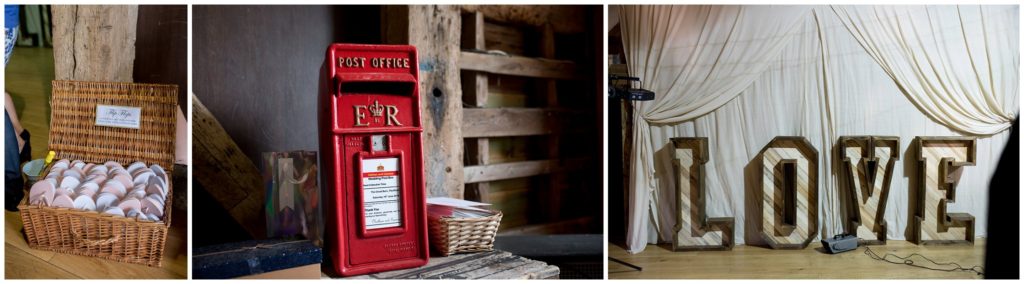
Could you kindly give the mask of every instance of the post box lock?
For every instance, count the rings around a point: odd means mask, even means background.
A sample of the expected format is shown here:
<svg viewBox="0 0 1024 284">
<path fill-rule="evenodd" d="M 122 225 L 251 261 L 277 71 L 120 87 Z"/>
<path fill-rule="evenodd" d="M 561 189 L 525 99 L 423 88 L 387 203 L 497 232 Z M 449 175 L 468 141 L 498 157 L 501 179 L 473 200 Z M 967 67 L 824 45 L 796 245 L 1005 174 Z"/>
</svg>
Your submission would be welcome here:
<svg viewBox="0 0 1024 284">
<path fill-rule="evenodd" d="M 387 140 L 386 142 L 387 136 L 385 135 L 372 135 L 371 138 L 371 151 L 375 152 L 386 151 L 387 151 Z"/>
</svg>

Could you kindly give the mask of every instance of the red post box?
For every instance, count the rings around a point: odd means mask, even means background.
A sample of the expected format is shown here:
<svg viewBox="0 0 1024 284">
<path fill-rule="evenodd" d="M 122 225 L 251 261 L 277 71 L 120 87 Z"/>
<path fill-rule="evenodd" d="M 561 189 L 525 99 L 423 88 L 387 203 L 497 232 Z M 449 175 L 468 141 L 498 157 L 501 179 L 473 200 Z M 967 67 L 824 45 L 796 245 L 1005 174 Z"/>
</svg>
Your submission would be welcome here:
<svg viewBox="0 0 1024 284">
<path fill-rule="evenodd" d="M 332 268 L 341 275 L 348 276 L 415 267 L 425 265 L 429 256 L 425 206 L 421 137 L 422 133 L 416 48 L 412 46 L 333 44 L 328 47 L 324 64 L 321 70 L 319 108 L 321 164 L 324 170 L 322 185 L 326 193 L 326 248 Z"/>
</svg>

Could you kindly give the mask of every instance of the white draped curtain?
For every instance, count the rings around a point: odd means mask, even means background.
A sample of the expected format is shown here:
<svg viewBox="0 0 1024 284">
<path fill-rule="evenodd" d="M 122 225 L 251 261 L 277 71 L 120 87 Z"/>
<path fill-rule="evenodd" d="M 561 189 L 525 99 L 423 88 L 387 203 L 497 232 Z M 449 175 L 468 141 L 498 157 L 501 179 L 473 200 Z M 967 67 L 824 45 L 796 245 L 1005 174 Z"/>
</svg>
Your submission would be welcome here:
<svg viewBox="0 0 1024 284">
<path fill-rule="evenodd" d="M 706 166 L 709 216 L 735 216 L 737 243 L 761 243 L 754 223 L 746 220 L 756 206 L 749 197 L 758 178 L 748 165 L 766 143 L 778 135 L 807 137 L 819 151 L 820 235 L 825 236 L 841 231 L 836 178 L 833 174 L 831 148 L 840 135 L 899 135 L 904 157 L 914 136 L 936 135 L 991 134 L 979 138 L 977 167 L 962 181 L 957 202 L 950 205 L 951 212 L 971 212 L 984 225 L 988 178 L 1006 141 L 1005 127 L 993 126 L 1004 121 L 974 122 L 970 125 L 990 125 L 971 132 L 946 124 L 923 109 L 922 103 L 907 99 L 914 96 L 900 90 L 904 87 L 869 54 L 848 28 L 850 20 L 840 21 L 837 10 L 846 7 L 796 6 L 621 6 L 620 25 L 630 73 L 643 79 L 644 87 L 655 91 L 657 100 L 636 104 L 631 170 L 629 227 L 626 239 L 629 252 L 641 252 L 647 244 L 669 239 L 675 222 L 674 186 L 669 137 L 708 136 L 712 158 Z M 961 103 L 975 107 L 977 102 L 993 101 L 992 106 L 963 111 L 971 117 L 1013 117 L 1017 111 L 1016 6 L 990 9 L 989 13 L 1000 13 L 1015 24 L 998 23 L 1009 32 L 985 23 L 989 33 L 999 32 L 1003 43 L 1013 42 L 1013 52 L 1000 52 L 1005 58 L 988 58 L 991 81 L 991 99 L 976 96 L 984 93 L 963 86 Z M 896 164 L 886 215 L 890 226 L 889 239 L 903 239 L 909 219 L 907 193 L 911 170 Z M 929 9 L 961 9 L 965 7 L 942 6 Z M 983 235 L 986 229 L 978 227 L 975 231 Z M 949 82 L 927 82 L 940 85 Z"/>
<path fill-rule="evenodd" d="M 1009 108 L 1017 99 L 1019 84 L 1019 64 L 1010 64 L 1019 62 L 1019 42 L 1016 37 L 1019 25 L 1017 9 L 1008 9 L 1004 6 L 836 6 L 832 7 L 837 17 L 871 56 L 904 92 L 908 99 L 915 103 L 924 113 L 941 124 L 965 133 L 985 135 L 998 133 L 1010 127 L 1016 110 Z"/>
</svg>

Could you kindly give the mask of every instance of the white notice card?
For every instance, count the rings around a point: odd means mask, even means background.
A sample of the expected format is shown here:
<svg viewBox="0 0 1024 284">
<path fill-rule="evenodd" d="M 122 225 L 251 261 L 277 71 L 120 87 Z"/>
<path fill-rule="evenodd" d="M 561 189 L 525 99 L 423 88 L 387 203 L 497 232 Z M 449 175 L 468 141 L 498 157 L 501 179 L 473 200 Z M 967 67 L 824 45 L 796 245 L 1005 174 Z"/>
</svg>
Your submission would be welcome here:
<svg viewBox="0 0 1024 284">
<path fill-rule="evenodd" d="M 97 104 L 96 109 L 96 118 L 95 125 L 100 126 L 127 128 L 131 128 L 136 129 L 140 128 L 141 114 L 141 108 L 137 107 L 106 105 Z"/>
<path fill-rule="evenodd" d="M 362 175 L 361 179 L 363 191 L 364 221 L 366 229 L 374 229 L 396 227 L 401 225 L 400 191 L 398 158 L 379 158 L 377 159 L 363 159 L 362 164 Z"/>
</svg>

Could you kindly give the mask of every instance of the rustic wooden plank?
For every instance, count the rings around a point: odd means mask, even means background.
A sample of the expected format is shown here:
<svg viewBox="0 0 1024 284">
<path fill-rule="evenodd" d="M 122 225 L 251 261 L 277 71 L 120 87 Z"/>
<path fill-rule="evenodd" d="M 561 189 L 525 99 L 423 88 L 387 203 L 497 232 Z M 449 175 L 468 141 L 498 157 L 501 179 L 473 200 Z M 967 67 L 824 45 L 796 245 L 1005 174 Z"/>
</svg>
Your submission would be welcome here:
<svg viewBox="0 0 1024 284">
<path fill-rule="evenodd" d="M 546 263 L 535 261 L 521 263 L 522 265 L 490 275 L 490 277 L 501 279 L 559 279 L 560 269 L 556 266 L 546 264 Z"/>
<path fill-rule="evenodd" d="M 467 71 L 462 71 L 463 100 L 472 107 L 482 107 L 486 105 L 488 98 L 488 76 L 485 72 Z M 483 49 L 485 44 L 484 25 L 483 13 L 477 12 L 463 15 L 463 48 Z M 465 165 L 484 165 L 489 163 L 489 147 L 490 143 L 487 138 L 465 139 Z M 489 183 L 472 183 L 465 185 L 467 198 L 478 201 L 488 199 Z"/>
<path fill-rule="evenodd" d="M 582 168 L 587 159 L 575 159 L 561 160 L 552 159 L 548 160 L 543 160 L 516 162 L 475 166 L 470 166 L 465 168 L 465 179 L 467 183 L 500 180 L 534 176 L 559 172 L 576 170 Z"/>
<path fill-rule="evenodd" d="M 482 107 L 486 105 L 488 97 L 488 78 L 487 73 L 471 71 L 463 71 L 462 74 L 463 99 L 472 107 Z M 463 25 L 462 38 L 462 48 L 483 49 L 485 44 L 484 27 L 484 21 L 482 13 L 470 13 L 462 16 Z"/>
<path fill-rule="evenodd" d="M 487 19 L 497 22 L 519 25 L 525 25 L 539 27 L 549 23 L 554 27 L 556 32 L 561 33 L 577 33 L 586 32 L 588 28 L 587 21 L 584 20 L 586 11 L 579 6 L 569 5 L 463 5 L 462 10 L 466 12 L 482 12 Z"/>
<path fill-rule="evenodd" d="M 502 279 L 530 279 L 530 271 L 542 269 L 548 265 L 546 263 L 535 261 L 520 257 L 509 257 L 492 262 L 484 269 L 478 269 L 459 274 L 468 279 L 481 279 L 486 277 L 495 276 Z"/>
<path fill-rule="evenodd" d="M 214 199 L 223 206 L 242 227 L 253 237 L 261 237 L 265 236 L 264 212 L 262 208 L 264 197 L 262 175 L 250 159 L 249 160 L 225 131 L 217 120 L 194 94 L 192 96 L 193 116 L 193 154 L 194 172 L 201 173 L 194 175 L 195 180 L 203 185 Z"/>
<path fill-rule="evenodd" d="M 455 61 L 450 59 L 459 57 L 461 37 L 461 18 L 458 6 L 433 5 L 429 6 L 385 6 L 382 16 L 384 39 L 385 43 L 394 44 L 409 44 L 417 47 L 419 59 L 421 104 L 422 108 L 423 138 L 425 181 L 429 196 L 445 196 L 462 199 L 464 194 L 463 173 L 463 138 L 460 125 L 462 120 L 462 89 L 460 85 L 460 71 Z"/>
<path fill-rule="evenodd" d="M 562 131 L 565 125 L 572 125 L 571 111 L 563 110 L 535 108 L 477 108 L 473 109 L 467 108 L 464 112 L 464 119 L 462 127 L 462 133 L 467 138 L 488 137 L 544 135 Z"/>
<path fill-rule="evenodd" d="M 575 63 L 571 61 L 559 60 L 553 60 L 537 58 L 516 56 L 510 56 L 463 51 L 459 54 L 458 67 L 467 70 L 479 71 L 497 74 L 511 75 L 531 77 L 539 77 L 557 79 L 577 79 L 582 77 L 577 72 Z"/>
<path fill-rule="evenodd" d="M 52 7 L 53 20 L 54 62 L 55 76 L 57 80 L 132 82 L 138 12 L 138 5 L 56 5 Z"/>
<path fill-rule="evenodd" d="M 502 251 L 494 250 L 495 251 L 461 254 L 444 257 L 432 257 L 425 266 L 415 268 L 383 272 L 349 278 L 345 279 L 544 279 L 557 277 L 558 273 L 557 267 Z M 322 275 L 326 278 L 329 275 Z"/>
</svg>

